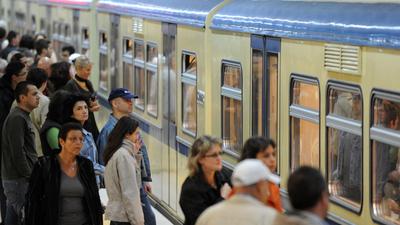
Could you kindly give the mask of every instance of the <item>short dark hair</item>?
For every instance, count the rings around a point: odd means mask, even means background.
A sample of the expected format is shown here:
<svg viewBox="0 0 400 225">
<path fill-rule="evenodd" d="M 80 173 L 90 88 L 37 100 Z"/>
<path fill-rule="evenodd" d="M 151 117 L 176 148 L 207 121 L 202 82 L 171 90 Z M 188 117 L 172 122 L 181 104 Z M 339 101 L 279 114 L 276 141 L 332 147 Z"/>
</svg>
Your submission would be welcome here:
<svg viewBox="0 0 400 225">
<path fill-rule="evenodd" d="M 60 124 L 64 123 L 65 122 L 63 117 L 65 105 L 65 103 L 69 98 L 72 94 L 70 92 L 63 90 L 59 90 L 53 94 L 50 98 L 49 109 L 47 116 L 47 119 L 51 120 Z"/>
<path fill-rule="evenodd" d="M 67 51 L 68 51 L 70 55 L 74 53 L 75 53 L 75 48 L 73 46 L 69 45 L 68 46 L 64 46 L 62 49 L 62 52 Z"/>
<path fill-rule="evenodd" d="M 316 169 L 308 166 L 302 166 L 294 171 L 290 176 L 288 180 L 288 192 L 290 201 L 294 209 L 301 210 L 306 210 L 311 208 L 315 206 L 320 199 L 322 198 L 323 194 L 327 191 L 327 187 L 324 179 L 320 172 Z"/>
<path fill-rule="evenodd" d="M 70 74 L 70 70 L 71 64 L 67 62 L 56 62 L 58 63 L 53 63 L 50 68 L 51 68 L 51 74 L 49 78 L 49 79 L 54 87 L 54 91 L 58 90 L 65 86 L 67 83 L 71 78 Z"/>
<path fill-rule="evenodd" d="M 11 82 L 11 77 L 12 75 L 16 75 L 20 73 L 25 67 L 25 66 L 26 65 L 19 61 L 13 61 L 15 62 L 10 62 L 5 69 L 5 73 L 3 77 L 7 82 Z"/>
<path fill-rule="evenodd" d="M 63 140 L 65 141 L 69 132 L 73 130 L 78 130 L 82 132 L 83 129 L 81 124 L 73 122 L 68 122 L 70 123 L 64 123 L 59 132 L 58 138 Z"/>
<path fill-rule="evenodd" d="M 0 39 L 4 39 L 6 35 L 6 29 L 4 27 L 0 27 Z"/>
<path fill-rule="evenodd" d="M 30 35 L 25 34 L 25 35 L 22 36 L 20 41 L 19 46 L 21 48 L 34 49 L 34 42 L 35 44 L 34 38 Z"/>
<path fill-rule="evenodd" d="M 48 80 L 48 77 L 46 71 L 40 68 L 32 68 L 28 73 L 27 77 L 27 81 L 29 81 L 35 85 L 38 89 Z"/>
<path fill-rule="evenodd" d="M 44 49 L 48 49 L 50 42 L 49 40 L 44 39 L 40 39 L 35 42 L 35 48 L 36 50 L 38 55 L 40 55 Z"/>
<path fill-rule="evenodd" d="M 240 161 L 244 160 L 245 159 L 252 159 L 256 158 L 257 154 L 262 151 L 263 151 L 271 145 L 274 149 L 276 146 L 275 142 L 271 139 L 265 137 L 259 136 L 255 136 L 250 138 L 245 142 L 240 159 Z"/>
<path fill-rule="evenodd" d="M 88 100 L 89 100 L 88 98 L 83 95 L 79 94 L 73 94 L 69 96 L 69 98 L 65 101 L 64 108 L 64 113 L 63 120 L 68 122 L 73 115 L 73 108 L 76 103 L 80 101 L 85 101 L 88 106 L 89 106 Z"/>
<path fill-rule="evenodd" d="M 27 95 L 29 91 L 28 85 L 35 85 L 28 81 L 22 81 L 18 83 L 15 90 L 14 91 L 15 97 L 18 104 L 20 101 L 20 96 L 22 95 L 27 96 Z"/>
<path fill-rule="evenodd" d="M 11 30 L 7 35 L 7 39 L 9 42 L 10 45 L 12 41 L 12 40 L 17 37 L 19 33 L 18 33 L 15 31 Z"/>
<path fill-rule="evenodd" d="M 11 57 L 10 62 L 18 61 L 21 62 L 21 60 L 24 56 L 22 53 L 18 52 L 17 52 Z"/>
</svg>

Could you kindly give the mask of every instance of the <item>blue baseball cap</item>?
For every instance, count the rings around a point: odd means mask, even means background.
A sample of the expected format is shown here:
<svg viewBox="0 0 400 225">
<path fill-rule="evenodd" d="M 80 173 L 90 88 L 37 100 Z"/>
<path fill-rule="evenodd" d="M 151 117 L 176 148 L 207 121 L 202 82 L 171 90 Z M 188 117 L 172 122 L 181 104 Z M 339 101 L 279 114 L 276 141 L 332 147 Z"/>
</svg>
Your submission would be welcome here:
<svg viewBox="0 0 400 225">
<path fill-rule="evenodd" d="M 138 96 L 131 93 L 128 89 L 124 88 L 116 88 L 111 91 L 108 100 L 109 102 L 114 99 L 120 97 L 121 97 L 128 100 L 136 98 L 138 98 Z"/>
</svg>

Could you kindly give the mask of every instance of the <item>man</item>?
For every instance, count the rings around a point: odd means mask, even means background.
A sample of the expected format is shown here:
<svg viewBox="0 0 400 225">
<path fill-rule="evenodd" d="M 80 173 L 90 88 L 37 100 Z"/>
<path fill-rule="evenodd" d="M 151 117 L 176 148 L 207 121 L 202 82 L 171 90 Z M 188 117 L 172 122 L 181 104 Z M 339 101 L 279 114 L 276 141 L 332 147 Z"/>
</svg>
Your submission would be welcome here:
<svg viewBox="0 0 400 225">
<path fill-rule="evenodd" d="M 239 163 L 234 170 L 232 176 L 232 183 L 234 188 L 235 195 L 230 198 L 211 207 L 202 213 L 196 223 L 196 225 L 222 225 L 226 224 L 233 225 L 272 225 L 278 213 L 276 210 L 266 205 L 266 199 L 268 199 L 269 193 L 268 182 L 272 182 L 277 183 L 279 179 L 269 171 L 269 170 L 259 159 L 246 159 Z"/>
<path fill-rule="evenodd" d="M 67 45 L 62 48 L 61 56 L 61 60 L 67 62 L 69 62 L 69 58 L 74 52 L 75 54 L 75 50 L 73 46 Z"/>
<path fill-rule="evenodd" d="M 22 210 L 28 185 L 28 180 L 31 174 L 34 165 L 37 160 L 37 155 L 35 147 L 34 127 L 29 115 L 32 110 L 38 107 L 39 103 L 39 99 L 38 90 L 35 85 L 27 81 L 22 81 L 16 86 L 15 93 L 18 106 L 11 110 L 4 123 L 2 133 L 2 157 L 1 172 L 4 191 L 7 198 L 7 207 L 5 225 L 12 225 L 21 224 L 22 216 L 21 210 Z"/>
<path fill-rule="evenodd" d="M 18 33 L 14 31 L 10 31 L 7 36 L 8 44 L 8 46 L 3 49 L 0 53 L 1 58 L 7 60 L 8 54 L 13 51 L 18 49 L 19 41 L 20 41 L 20 37 L 19 33 Z"/>
<path fill-rule="evenodd" d="M 48 77 L 50 77 L 51 73 L 51 59 L 48 57 L 42 57 L 38 60 L 37 64 L 37 68 L 39 68 L 45 71 Z"/>
<path fill-rule="evenodd" d="M 307 225 L 327 225 L 329 224 L 323 220 L 327 215 L 329 204 L 329 196 L 326 184 L 324 179 L 318 170 L 308 166 L 304 166 L 299 168 L 290 175 L 288 182 L 288 192 L 290 201 L 292 205 L 294 211 L 287 214 L 290 216 L 301 218 Z"/>
<path fill-rule="evenodd" d="M 132 100 L 138 97 L 137 95 L 133 95 L 130 91 L 124 88 L 119 88 L 111 90 L 108 100 L 112 109 L 112 113 L 110 114 L 109 119 L 101 131 L 99 137 L 97 141 L 99 152 L 99 160 L 100 164 L 104 165 L 103 155 L 106 145 L 108 141 L 108 137 L 111 132 L 120 118 L 124 116 L 129 116 L 132 112 L 132 108 L 133 104 Z M 148 199 L 146 192 L 151 192 L 151 187 L 150 183 L 152 180 L 151 178 L 150 163 L 148 158 L 147 149 L 142 140 L 142 145 L 140 151 L 143 155 L 141 164 L 142 180 L 143 181 L 142 186 L 140 190 L 142 206 L 145 219 L 145 225 L 156 225 L 155 217 Z"/>
<path fill-rule="evenodd" d="M 34 65 L 38 65 L 39 60 L 44 57 L 46 57 L 51 58 L 53 51 L 52 45 L 50 41 L 45 39 L 40 39 L 35 42 L 35 48 L 36 52 L 35 61 Z"/>
</svg>

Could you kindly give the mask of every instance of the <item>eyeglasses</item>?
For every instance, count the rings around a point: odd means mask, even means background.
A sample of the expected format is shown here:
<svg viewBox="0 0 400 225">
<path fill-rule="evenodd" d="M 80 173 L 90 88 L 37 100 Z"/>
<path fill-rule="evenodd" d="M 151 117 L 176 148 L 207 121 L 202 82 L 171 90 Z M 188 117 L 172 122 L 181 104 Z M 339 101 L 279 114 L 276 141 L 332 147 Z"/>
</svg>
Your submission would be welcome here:
<svg viewBox="0 0 400 225">
<path fill-rule="evenodd" d="M 216 158 L 219 156 L 222 156 L 224 152 L 222 151 L 218 152 L 216 152 L 212 154 L 207 154 L 203 157 L 207 157 Z"/>
</svg>

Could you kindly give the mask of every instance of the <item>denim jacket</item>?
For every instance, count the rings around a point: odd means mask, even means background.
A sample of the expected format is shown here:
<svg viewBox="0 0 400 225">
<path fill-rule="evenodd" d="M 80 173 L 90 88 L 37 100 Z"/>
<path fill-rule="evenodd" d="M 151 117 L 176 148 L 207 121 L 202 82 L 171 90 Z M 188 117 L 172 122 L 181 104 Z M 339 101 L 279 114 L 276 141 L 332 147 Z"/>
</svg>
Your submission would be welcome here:
<svg viewBox="0 0 400 225">
<path fill-rule="evenodd" d="M 95 142 L 91 133 L 84 129 L 83 128 L 84 141 L 83 146 L 81 150 L 80 155 L 85 157 L 92 161 L 94 169 L 96 175 L 103 175 L 105 167 L 104 166 L 99 164 L 98 161 L 97 151 L 96 147 Z"/>
<path fill-rule="evenodd" d="M 118 121 L 111 113 L 109 117 L 109 118 L 105 125 L 101 131 L 98 138 L 97 143 L 99 150 L 100 157 L 99 158 L 99 163 L 104 166 L 103 156 L 108 140 L 108 138 L 113 129 Z M 150 162 L 148 157 L 147 148 L 141 137 L 140 137 L 142 144 L 140 151 L 143 157 L 142 156 L 141 167 L 141 171 L 142 181 L 145 182 L 152 182 L 150 166 Z"/>
</svg>

